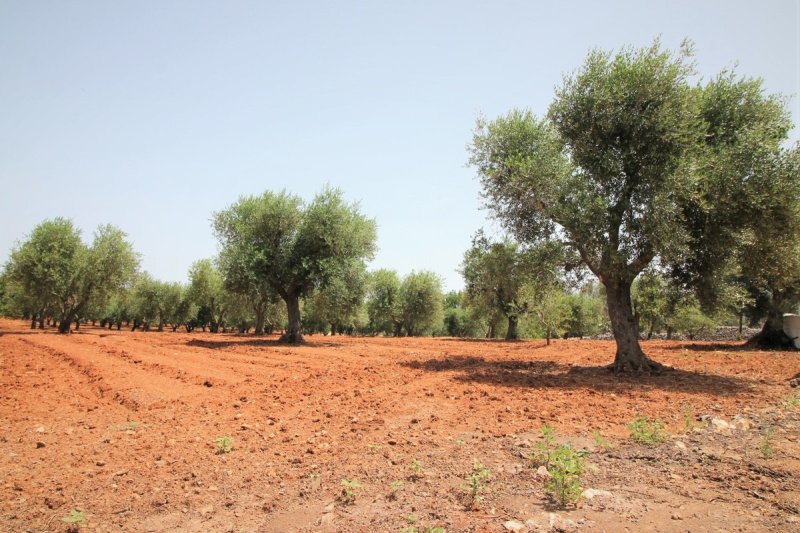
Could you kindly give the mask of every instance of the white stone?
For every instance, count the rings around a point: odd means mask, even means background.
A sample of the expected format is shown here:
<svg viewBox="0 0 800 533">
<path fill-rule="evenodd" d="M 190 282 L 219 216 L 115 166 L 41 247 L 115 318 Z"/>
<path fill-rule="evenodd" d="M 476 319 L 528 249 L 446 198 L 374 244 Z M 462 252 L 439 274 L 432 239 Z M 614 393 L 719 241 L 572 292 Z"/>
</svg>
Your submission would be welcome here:
<svg viewBox="0 0 800 533">
<path fill-rule="evenodd" d="M 519 532 L 526 528 L 525 524 L 515 520 L 510 520 L 503 523 L 504 528 L 509 531 Z"/>
<path fill-rule="evenodd" d="M 590 488 L 585 490 L 581 493 L 581 497 L 590 500 L 596 497 L 611 497 L 614 495 L 610 492 L 605 490 L 597 489 Z"/>
</svg>

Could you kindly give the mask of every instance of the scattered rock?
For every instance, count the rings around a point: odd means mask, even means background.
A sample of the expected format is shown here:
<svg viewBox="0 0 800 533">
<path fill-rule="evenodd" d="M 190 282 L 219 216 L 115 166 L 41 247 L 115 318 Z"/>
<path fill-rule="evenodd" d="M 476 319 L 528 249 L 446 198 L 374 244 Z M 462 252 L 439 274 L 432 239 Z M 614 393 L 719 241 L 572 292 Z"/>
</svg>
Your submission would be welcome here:
<svg viewBox="0 0 800 533">
<path fill-rule="evenodd" d="M 674 520 L 683 520 L 683 516 L 676 512 L 673 512 L 671 515 L 671 519 Z"/>
<path fill-rule="evenodd" d="M 687 446 L 683 442 L 679 441 L 675 441 L 674 446 L 675 444 L 675 447 L 683 451 L 685 451 L 687 450 Z"/>
<path fill-rule="evenodd" d="M 205 516 L 213 514 L 214 510 L 212 505 L 208 505 L 199 509 L 199 513 L 203 516 L 205 517 Z"/>
<path fill-rule="evenodd" d="M 717 432 L 729 431 L 732 427 L 728 422 L 723 419 L 719 418 L 711 418 L 710 424 L 712 429 Z"/>
<path fill-rule="evenodd" d="M 746 431 L 751 429 L 753 424 L 751 420 L 739 415 L 733 416 L 732 426 L 739 430 Z"/>
<path fill-rule="evenodd" d="M 38 426 L 35 431 L 38 433 L 45 433 L 46 430 L 45 429 L 43 426 Z"/>
<path fill-rule="evenodd" d="M 541 466 L 537 468 L 536 474 L 537 478 L 548 479 L 552 477 L 550 473 L 547 470 L 545 466 Z"/>
<path fill-rule="evenodd" d="M 100 460 L 96 462 L 96 466 L 101 467 L 105 466 L 107 464 L 104 461 Z"/>
<path fill-rule="evenodd" d="M 611 497 L 614 495 L 610 492 L 605 490 L 598 489 L 594 489 L 590 488 L 585 490 L 581 493 L 581 497 L 585 498 L 590 500 L 596 497 Z"/>
<path fill-rule="evenodd" d="M 36 449 L 43 448 L 47 445 L 42 441 L 37 441 L 36 444 Z"/>
<path fill-rule="evenodd" d="M 521 531 L 526 528 L 525 524 L 515 520 L 509 520 L 505 522 L 504 521 L 503 525 L 506 530 L 511 531 L 517 532 Z"/>
</svg>

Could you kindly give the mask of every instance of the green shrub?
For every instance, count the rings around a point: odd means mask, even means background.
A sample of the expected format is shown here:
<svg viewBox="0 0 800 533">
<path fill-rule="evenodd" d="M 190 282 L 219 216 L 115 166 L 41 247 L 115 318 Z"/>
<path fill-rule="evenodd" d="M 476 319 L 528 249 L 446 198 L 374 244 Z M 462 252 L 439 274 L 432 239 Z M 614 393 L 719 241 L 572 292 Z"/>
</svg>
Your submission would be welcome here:
<svg viewBox="0 0 800 533">
<path fill-rule="evenodd" d="M 644 416 L 638 416 L 626 425 L 630 431 L 630 438 L 634 441 L 646 445 L 651 446 L 665 441 L 668 437 L 663 421 L 659 419 L 651 420 Z"/>
</svg>

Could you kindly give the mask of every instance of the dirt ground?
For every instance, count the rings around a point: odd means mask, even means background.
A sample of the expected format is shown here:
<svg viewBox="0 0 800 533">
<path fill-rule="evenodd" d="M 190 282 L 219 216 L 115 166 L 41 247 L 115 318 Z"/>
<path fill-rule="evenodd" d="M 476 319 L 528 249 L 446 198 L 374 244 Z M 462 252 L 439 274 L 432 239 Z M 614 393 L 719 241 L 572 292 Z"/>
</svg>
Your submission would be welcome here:
<svg viewBox="0 0 800 533">
<path fill-rule="evenodd" d="M 616 377 L 603 368 L 613 359 L 613 341 L 570 340 L 513 342 L 453 339 L 310 337 L 305 347 L 282 346 L 274 339 L 224 334 L 110 331 L 87 327 L 68 336 L 29 330 L 24 322 L 0 320 L 0 528 L 6 531 L 66 531 L 72 526 L 62 520 L 78 510 L 85 520 L 75 526 L 82 531 L 420 531 L 437 526 L 449 531 L 800 531 L 800 398 L 787 382 L 800 371 L 800 354 L 744 350 L 731 343 L 651 341 L 643 343 L 649 356 L 676 369 L 660 377 Z M 529 467 L 529 458 L 547 421 L 562 439 L 590 452 L 582 487 L 606 491 L 566 509 L 552 504 L 543 487 L 543 473 Z M 672 436 L 654 448 L 630 442 L 626 424 L 638 415 L 664 419 Z M 479 506 L 470 505 L 465 480 L 478 461 L 492 472 Z M 342 480 L 359 482 L 352 503 L 342 496 Z M 230 451 L 225 452 L 221 437 L 229 437 Z M 712 426 L 702 415 L 719 419 Z"/>
</svg>

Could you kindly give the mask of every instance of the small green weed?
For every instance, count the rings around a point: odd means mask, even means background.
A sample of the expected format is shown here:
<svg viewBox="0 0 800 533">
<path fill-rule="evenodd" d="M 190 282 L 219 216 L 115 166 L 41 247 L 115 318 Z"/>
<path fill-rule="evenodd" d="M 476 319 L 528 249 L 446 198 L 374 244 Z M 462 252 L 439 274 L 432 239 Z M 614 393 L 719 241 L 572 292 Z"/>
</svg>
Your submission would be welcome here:
<svg viewBox="0 0 800 533">
<path fill-rule="evenodd" d="M 232 437 L 228 436 L 220 436 L 215 439 L 215 445 L 216 449 L 215 453 L 219 455 L 224 454 L 230 453 L 233 449 L 233 441 Z"/>
<path fill-rule="evenodd" d="M 630 431 L 630 438 L 634 441 L 645 445 L 652 446 L 665 441 L 668 436 L 662 420 L 656 419 L 652 421 L 648 418 L 644 416 L 639 416 L 627 424 Z"/>
<path fill-rule="evenodd" d="M 683 429 L 687 432 L 692 430 L 698 425 L 692 407 L 688 405 L 685 405 L 682 410 L 683 422 Z"/>
<path fill-rule="evenodd" d="M 146 429 L 149 425 L 136 421 L 128 421 L 124 423 L 112 426 L 113 429 L 117 431 L 135 431 L 138 429 Z"/>
<path fill-rule="evenodd" d="M 593 435 L 594 443 L 596 447 L 606 451 L 612 450 L 616 448 L 614 444 L 604 437 L 602 435 L 599 431 L 595 431 Z"/>
<path fill-rule="evenodd" d="M 72 509 L 68 515 L 61 520 L 70 525 L 69 530 L 72 531 L 76 531 L 86 523 L 86 517 L 84 512 L 74 509 Z"/>
<path fill-rule="evenodd" d="M 535 445 L 535 451 L 530 454 L 530 467 L 535 468 L 541 466 L 549 467 L 550 461 L 550 457 L 556 440 L 555 436 L 556 430 L 548 422 L 539 430 L 542 435 L 542 440 Z"/>
<path fill-rule="evenodd" d="M 800 392 L 796 391 L 783 400 L 782 405 L 783 409 L 787 411 L 795 410 L 800 404 Z"/>
<path fill-rule="evenodd" d="M 445 533 L 445 529 L 441 527 L 428 527 L 420 530 L 413 526 L 409 526 L 409 527 L 401 529 L 399 533 Z"/>
<path fill-rule="evenodd" d="M 398 492 L 404 487 L 404 482 L 400 480 L 395 480 L 390 483 L 390 487 L 389 498 L 393 500 L 397 499 Z"/>
<path fill-rule="evenodd" d="M 357 492 L 361 487 L 361 486 L 357 479 L 350 480 L 342 479 L 341 484 L 343 488 L 341 494 L 341 499 L 343 503 L 347 504 L 351 504 L 355 503 Z"/>
<path fill-rule="evenodd" d="M 382 446 L 379 444 L 374 443 L 369 445 L 369 449 L 371 453 L 376 453 L 381 450 Z"/>
<path fill-rule="evenodd" d="M 424 474 L 422 463 L 419 459 L 414 459 L 410 466 L 411 474 L 410 479 L 414 481 L 418 480 L 422 478 Z"/>
<path fill-rule="evenodd" d="M 774 428 L 769 428 L 766 433 L 762 442 L 760 446 L 760 450 L 762 455 L 765 459 L 770 459 L 774 457 L 775 450 L 772 444 L 772 439 L 773 441 L 775 431 Z"/>
<path fill-rule="evenodd" d="M 488 482 L 491 477 L 491 471 L 478 462 L 474 462 L 472 473 L 465 478 L 466 483 L 465 487 L 469 491 L 468 495 L 469 497 L 470 505 L 473 509 L 478 507 L 482 500 L 481 494 L 485 492 Z"/>
<path fill-rule="evenodd" d="M 584 458 L 587 452 L 579 450 L 574 450 L 568 442 L 557 446 L 550 452 L 548 471 L 552 477 L 545 484 L 545 490 L 552 496 L 554 500 L 562 506 L 577 501 L 581 493 L 580 477 L 584 470 Z"/>
</svg>

